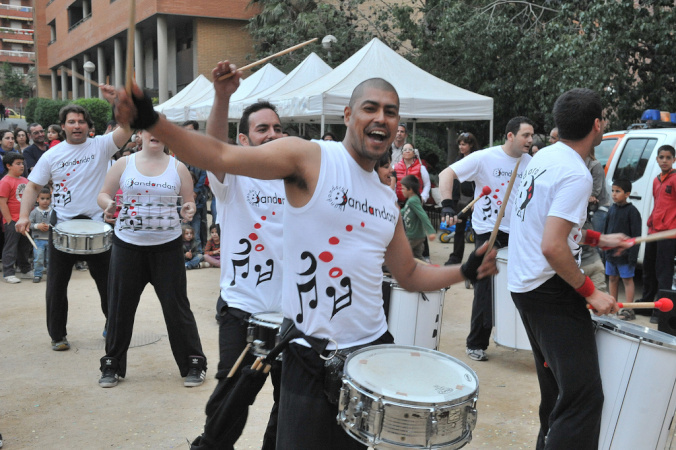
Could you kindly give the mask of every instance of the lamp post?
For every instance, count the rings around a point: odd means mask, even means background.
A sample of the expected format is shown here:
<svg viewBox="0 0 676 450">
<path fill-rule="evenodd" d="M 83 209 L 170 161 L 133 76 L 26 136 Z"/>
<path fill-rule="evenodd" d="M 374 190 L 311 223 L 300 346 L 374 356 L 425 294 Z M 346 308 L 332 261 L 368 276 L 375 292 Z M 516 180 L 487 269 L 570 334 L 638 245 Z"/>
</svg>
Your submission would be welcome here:
<svg viewBox="0 0 676 450">
<path fill-rule="evenodd" d="M 330 62 L 331 54 L 331 48 L 333 44 L 333 43 L 337 42 L 337 38 L 335 36 L 331 35 L 326 35 L 322 40 L 322 44 L 323 48 L 327 50 L 327 57 Z"/>
<path fill-rule="evenodd" d="M 90 61 L 86 61 L 83 65 L 84 73 L 86 79 L 91 81 L 91 75 L 96 69 L 96 65 Z M 88 81 L 84 86 L 85 92 L 85 98 L 91 98 L 91 85 Z"/>
</svg>

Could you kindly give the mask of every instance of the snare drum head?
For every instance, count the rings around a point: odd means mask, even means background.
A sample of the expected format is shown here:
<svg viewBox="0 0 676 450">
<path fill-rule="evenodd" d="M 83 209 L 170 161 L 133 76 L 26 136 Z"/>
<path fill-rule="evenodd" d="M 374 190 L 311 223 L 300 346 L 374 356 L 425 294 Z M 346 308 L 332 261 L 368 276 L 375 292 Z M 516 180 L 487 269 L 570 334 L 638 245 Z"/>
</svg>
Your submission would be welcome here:
<svg viewBox="0 0 676 450">
<path fill-rule="evenodd" d="M 86 219 L 76 219 L 68 221 L 62 222 L 55 226 L 56 230 L 62 233 L 71 235 L 82 234 L 98 234 L 112 231 L 112 227 L 108 224 Z"/>
<path fill-rule="evenodd" d="M 394 345 L 378 345 L 359 350 L 351 354 L 346 361 L 344 370 L 345 376 L 369 391 L 401 402 L 429 404 L 447 403 L 456 400 L 463 400 L 474 395 L 478 388 L 478 379 L 473 370 L 459 360 L 440 352 L 419 347 Z"/>
<path fill-rule="evenodd" d="M 283 317 L 282 313 L 278 312 L 264 312 L 260 313 L 255 313 L 251 315 L 252 321 L 257 322 L 269 323 L 277 325 L 281 325 L 283 321 Z"/>
<path fill-rule="evenodd" d="M 607 316 L 592 316 L 592 319 L 598 328 L 609 332 L 629 338 L 645 341 L 672 349 L 676 349 L 676 337 L 666 333 L 652 329 L 629 322 L 623 321 Z"/>
</svg>

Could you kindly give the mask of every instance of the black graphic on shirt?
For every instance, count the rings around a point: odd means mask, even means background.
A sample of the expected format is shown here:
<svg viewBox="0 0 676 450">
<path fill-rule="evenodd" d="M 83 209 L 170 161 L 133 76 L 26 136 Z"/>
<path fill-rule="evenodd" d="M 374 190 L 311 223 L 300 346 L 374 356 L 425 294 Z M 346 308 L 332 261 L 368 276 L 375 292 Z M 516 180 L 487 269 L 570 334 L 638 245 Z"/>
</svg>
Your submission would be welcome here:
<svg viewBox="0 0 676 450">
<path fill-rule="evenodd" d="M 300 312 L 296 317 L 296 322 L 302 323 L 304 319 L 304 294 L 311 294 L 308 296 L 309 300 L 308 305 L 313 309 L 317 307 L 318 302 L 318 298 L 315 273 L 317 268 L 317 262 L 314 256 L 310 252 L 306 251 L 301 254 L 301 259 L 303 260 L 310 259 L 310 265 L 307 270 L 298 274 L 303 277 L 312 276 L 309 280 L 300 284 L 297 283 L 297 287 L 300 305 Z"/>
<path fill-rule="evenodd" d="M 235 255 L 239 255 L 245 257 L 240 259 L 232 259 L 231 261 L 233 269 L 233 279 L 230 284 L 230 286 L 235 286 L 237 277 L 237 268 L 244 268 L 241 274 L 241 278 L 246 279 L 249 273 L 250 259 L 249 253 L 251 252 L 252 246 L 248 239 L 242 239 L 238 242 L 246 247 L 243 251 L 234 253 Z"/>
<path fill-rule="evenodd" d="M 517 216 L 521 218 L 522 222 L 525 220 L 525 209 L 532 199 L 534 195 L 535 191 L 535 180 L 545 173 L 547 171 L 546 169 L 539 173 L 535 176 L 531 174 L 524 174 L 525 179 L 521 187 L 517 201 Z M 530 180 L 528 178 L 530 175 Z"/>
</svg>

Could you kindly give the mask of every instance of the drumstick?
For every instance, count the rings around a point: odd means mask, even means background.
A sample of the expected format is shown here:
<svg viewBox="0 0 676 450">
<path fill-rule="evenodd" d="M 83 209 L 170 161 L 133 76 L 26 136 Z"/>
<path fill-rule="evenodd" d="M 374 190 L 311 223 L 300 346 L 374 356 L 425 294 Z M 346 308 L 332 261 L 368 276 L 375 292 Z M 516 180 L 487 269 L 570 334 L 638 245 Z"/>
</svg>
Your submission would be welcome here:
<svg viewBox="0 0 676 450">
<path fill-rule="evenodd" d="M 655 302 L 639 302 L 617 303 L 619 308 L 630 309 L 651 309 L 655 308 L 662 312 L 667 312 L 673 310 L 673 302 L 668 298 L 662 298 Z M 593 309 L 592 305 L 588 304 L 587 307 L 589 309 Z"/>
<path fill-rule="evenodd" d="M 249 343 L 238 358 L 232 368 L 230 372 L 228 373 L 227 378 L 232 378 L 250 349 L 251 348 L 251 344 Z"/>
<path fill-rule="evenodd" d="M 92 80 L 85 77 L 77 72 L 71 70 L 64 66 L 61 66 L 61 70 L 65 70 L 69 75 L 73 75 L 77 78 L 89 83 L 95 87 L 100 87 L 100 84 Z"/>
<path fill-rule="evenodd" d="M 484 254 L 487 255 L 492 249 L 496 240 L 499 229 L 500 224 L 504 214 L 516 177 L 517 172 L 521 161 L 521 159 L 518 160 L 514 168 L 504 195 L 503 198 L 503 202 L 499 211 L 493 231 L 492 231 L 488 242 L 488 246 Z"/>
<path fill-rule="evenodd" d="M 27 232 L 23 234 L 28 238 L 28 239 L 36 251 L 38 248 L 36 244 L 30 234 L 30 233 Z"/>
<path fill-rule="evenodd" d="M 471 201 L 466 207 L 462 209 L 458 216 L 465 213 L 478 201 L 483 197 L 490 194 L 493 190 L 488 186 L 484 186 L 480 195 Z"/>
<path fill-rule="evenodd" d="M 131 96 L 132 81 L 133 75 L 134 46 L 135 30 L 135 18 L 136 0 L 130 0 L 129 24 L 127 36 L 126 80 L 125 84 L 125 88 L 127 95 Z"/>
<path fill-rule="evenodd" d="M 318 40 L 318 38 L 315 38 L 288 48 L 284 50 L 264 58 L 255 62 L 242 67 L 237 70 L 243 71 L 257 66 L 263 64 L 268 61 L 275 58 L 291 52 L 297 49 L 307 45 L 314 42 Z M 217 80 L 219 81 L 227 79 L 233 76 L 235 72 L 230 72 L 226 74 L 221 76 Z"/>
<path fill-rule="evenodd" d="M 631 243 L 632 245 L 637 244 L 644 242 L 651 242 L 665 239 L 676 238 L 676 229 L 671 229 L 673 230 L 668 230 L 659 232 L 645 236 L 643 236 L 627 239 L 625 242 Z"/>
</svg>

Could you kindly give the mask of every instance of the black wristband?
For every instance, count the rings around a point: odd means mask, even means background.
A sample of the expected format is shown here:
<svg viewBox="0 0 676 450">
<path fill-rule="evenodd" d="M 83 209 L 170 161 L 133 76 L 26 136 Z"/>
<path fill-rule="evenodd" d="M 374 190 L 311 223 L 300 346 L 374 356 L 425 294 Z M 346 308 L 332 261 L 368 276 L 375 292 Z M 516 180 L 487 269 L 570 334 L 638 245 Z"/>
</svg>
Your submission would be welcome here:
<svg viewBox="0 0 676 450">
<path fill-rule="evenodd" d="M 476 251 L 472 251 L 469 256 L 467 260 L 461 267 L 461 272 L 465 278 L 469 280 L 473 283 L 476 283 L 478 274 L 478 269 L 481 265 L 483 260 L 483 255 L 477 255 Z"/>
<path fill-rule="evenodd" d="M 454 201 L 451 199 L 445 199 L 441 201 L 441 206 L 444 207 L 448 207 L 452 208 L 454 204 Z"/>
<path fill-rule="evenodd" d="M 148 91 L 144 91 L 144 95 L 139 98 L 132 94 L 132 99 L 137 111 L 136 117 L 132 123 L 130 123 L 130 128 L 140 130 L 146 130 L 156 124 L 159 119 L 159 114 L 154 109 L 150 95 Z"/>
</svg>

